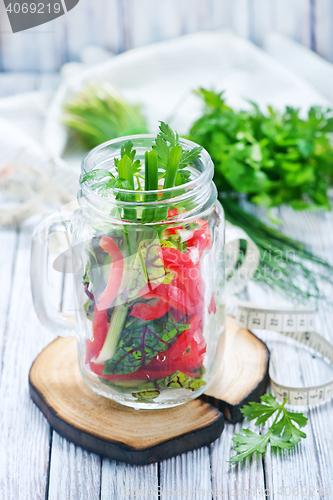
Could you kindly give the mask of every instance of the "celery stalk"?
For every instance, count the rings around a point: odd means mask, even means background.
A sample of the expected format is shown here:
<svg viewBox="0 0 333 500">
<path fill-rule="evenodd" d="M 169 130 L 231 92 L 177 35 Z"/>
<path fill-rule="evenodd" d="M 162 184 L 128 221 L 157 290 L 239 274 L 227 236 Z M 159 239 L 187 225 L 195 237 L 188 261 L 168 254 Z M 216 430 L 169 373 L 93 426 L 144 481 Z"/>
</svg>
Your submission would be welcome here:
<svg viewBox="0 0 333 500">
<path fill-rule="evenodd" d="M 158 157 L 156 152 L 157 151 L 153 150 L 149 152 L 147 150 L 145 153 L 145 191 L 153 191 L 158 189 Z M 155 210 L 152 208 L 148 208 L 143 211 L 143 222 L 152 222 L 155 218 Z M 149 194 L 145 196 L 145 201 L 150 202 L 157 200 L 157 194 Z"/>
<path fill-rule="evenodd" d="M 164 185 L 164 189 L 174 187 L 178 171 L 179 164 L 182 152 L 182 146 L 173 146 L 175 147 L 170 147 L 170 149 L 168 157 L 166 173 Z"/>
<path fill-rule="evenodd" d="M 109 327 L 107 335 L 102 349 L 95 363 L 103 364 L 114 356 L 117 348 L 122 330 L 127 316 L 128 311 L 128 307 L 125 303 L 115 307 L 111 318 Z"/>
</svg>

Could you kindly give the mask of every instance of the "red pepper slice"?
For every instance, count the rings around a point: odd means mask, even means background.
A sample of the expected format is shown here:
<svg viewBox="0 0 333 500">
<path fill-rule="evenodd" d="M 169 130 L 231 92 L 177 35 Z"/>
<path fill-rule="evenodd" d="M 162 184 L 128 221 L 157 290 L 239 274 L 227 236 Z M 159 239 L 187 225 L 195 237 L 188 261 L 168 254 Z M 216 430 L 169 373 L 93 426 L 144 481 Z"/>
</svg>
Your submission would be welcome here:
<svg viewBox="0 0 333 500">
<path fill-rule="evenodd" d="M 183 253 L 172 247 L 164 247 L 159 250 L 162 254 L 164 265 L 167 269 L 174 273 L 177 278 L 182 282 L 185 288 L 193 300 L 197 303 L 203 300 L 204 286 L 199 267 L 194 264 L 188 255 Z"/>
<path fill-rule="evenodd" d="M 193 247 L 197 249 L 200 257 L 204 251 L 206 249 L 211 247 L 212 241 L 211 235 L 208 227 L 208 223 L 206 220 L 201 226 L 201 227 L 195 230 L 191 238 L 186 242 L 189 249 Z"/>
<path fill-rule="evenodd" d="M 143 303 L 137 302 L 132 306 L 130 314 L 132 316 L 144 320 L 151 320 L 159 318 L 163 316 L 170 310 L 171 306 L 170 304 L 162 299 L 152 299 L 147 303 Z"/>
<path fill-rule="evenodd" d="M 111 256 L 112 262 L 109 278 L 105 289 L 99 296 L 97 300 L 97 308 L 100 310 L 109 308 L 116 297 L 122 280 L 124 266 L 124 262 L 122 253 L 117 245 L 114 240 L 110 237 L 103 236 L 100 240 L 99 245 Z"/>
<path fill-rule="evenodd" d="M 98 310 L 95 304 L 94 313 L 92 322 L 93 330 L 93 340 L 87 339 L 86 344 L 86 357 L 85 362 L 88 363 L 92 359 L 97 356 L 98 356 L 104 344 L 107 335 L 108 329 L 107 316 L 108 310 L 106 309 Z"/>
<path fill-rule="evenodd" d="M 152 290 L 146 284 L 138 294 L 146 299 L 156 298 L 161 299 L 166 302 L 171 306 L 178 310 L 184 314 L 193 315 L 195 312 L 195 306 L 190 298 L 184 291 L 170 284 L 161 284 Z"/>
</svg>

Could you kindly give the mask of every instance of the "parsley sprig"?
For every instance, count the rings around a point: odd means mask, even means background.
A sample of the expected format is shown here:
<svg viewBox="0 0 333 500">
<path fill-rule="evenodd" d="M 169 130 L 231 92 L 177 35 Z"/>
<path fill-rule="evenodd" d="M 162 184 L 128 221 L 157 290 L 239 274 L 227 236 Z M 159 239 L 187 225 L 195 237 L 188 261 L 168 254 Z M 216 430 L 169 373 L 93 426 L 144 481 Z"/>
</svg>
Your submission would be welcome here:
<svg viewBox="0 0 333 500">
<path fill-rule="evenodd" d="M 187 151 L 182 149 L 179 143 L 179 137 L 177 132 L 173 132 L 169 125 L 165 124 L 164 122 L 160 122 L 160 132 L 157 136 L 153 148 L 157 153 L 158 156 L 159 168 L 165 171 L 160 177 L 160 179 L 165 177 L 164 188 L 167 188 L 180 185 L 188 182 L 190 176 L 190 172 L 184 169 L 193 164 L 193 160 L 199 158 L 203 147 L 196 147 Z"/>
<path fill-rule="evenodd" d="M 114 172 L 103 169 L 94 169 L 84 175 L 81 180 L 81 184 L 90 181 L 96 181 L 91 186 L 92 190 L 97 191 L 100 196 L 107 197 L 114 188 L 123 189 L 129 193 L 117 193 L 116 199 L 128 202 L 141 201 L 152 202 L 158 199 L 156 192 L 147 195 L 140 195 L 140 191 L 143 191 L 142 182 L 146 191 L 157 191 L 161 186 L 165 189 L 185 184 L 190 180 L 191 174 L 187 167 L 192 166 L 195 159 L 199 158 L 203 147 L 195 147 L 190 150 L 184 150 L 180 144 L 178 133 L 173 131 L 166 123 L 160 121 L 160 131 L 156 138 L 151 151 L 145 152 L 144 167 L 144 177 L 141 173 L 143 166 L 139 159 L 135 159 L 136 151 L 133 147 L 133 143 L 129 140 L 122 146 L 120 158 L 114 158 Z M 144 209 L 140 218 L 141 222 L 156 222 L 164 219 L 167 215 L 167 208 L 157 209 L 153 207 Z M 137 211 L 133 208 L 124 208 L 124 219 L 132 221 L 137 220 Z M 167 198 L 162 193 L 162 199 Z"/>
<path fill-rule="evenodd" d="M 274 421 L 265 434 L 258 434 L 248 429 L 242 429 L 241 434 L 236 433 L 233 439 L 235 444 L 234 449 L 238 454 L 230 458 L 230 463 L 236 463 L 255 453 L 265 453 L 267 445 L 270 443 L 272 447 L 284 449 L 290 449 L 298 443 L 302 438 L 306 438 L 306 434 L 299 429 L 306 426 L 308 419 L 301 413 L 290 412 L 285 409 L 285 405 L 288 399 L 287 397 L 282 404 L 277 402 L 271 393 L 261 397 L 262 403 L 249 402 L 249 405 L 245 405 L 241 410 L 242 414 L 250 420 L 256 420 L 255 426 L 263 425 L 277 412 Z"/>
</svg>

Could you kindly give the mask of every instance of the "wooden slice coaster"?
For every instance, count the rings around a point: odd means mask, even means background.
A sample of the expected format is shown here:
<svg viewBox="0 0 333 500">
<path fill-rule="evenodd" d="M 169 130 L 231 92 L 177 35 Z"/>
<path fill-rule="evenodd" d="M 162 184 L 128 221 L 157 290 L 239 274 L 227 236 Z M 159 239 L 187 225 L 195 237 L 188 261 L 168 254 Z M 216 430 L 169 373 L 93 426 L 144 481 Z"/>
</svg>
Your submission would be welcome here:
<svg viewBox="0 0 333 500">
<path fill-rule="evenodd" d="M 43 413 L 52 427 L 60 434 L 77 445 L 103 456 L 136 465 L 141 465 L 163 460 L 209 444 L 219 437 L 224 427 L 224 419 L 219 410 L 207 403 L 197 399 L 177 407 L 158 410 L 135 410 L 112 401 L 96 394 L 86 385 L 79 371 L 76 338 L 59 338 L 43 350 L 33 363 L 29 374 L 30 394 L 33 400 Z"/>
<path fill-rule="evenodd" d="M 269 381 L 268 371 L 269 365 L 269 351 L 266 345 L 252 333 L 248 330 L 237 326 L 234 318 L 227 316 L 225 345 L 221 344 L 220 346 L 222 362 L 213 381 L 201 399 L 210 403 L 223 412 L 226 419 L 233 423 L 240 422 L 243 418 L 239 408 L 251 401 L 259 401 L 262 394 L 263 396 Z"/>
<path fill-rule="evenodd" d="M 266 387 L 269 355 L 268 349 L 260 340 L 247 330 L 236 327 L 234 319 L 228 317 L 225 351 L 221 365 L 216 377 L 203 397 L 174 408 L 157 410 L 136 410 L 126 407 L 94 393 L 82 379 L 78 366 L 76 338 L 59 338 L 45 348 L 32 365 L 29 376 L 30 395 L 55 430 L 67 439 L 88 450 L 109 458 L 124 461 L 131 464 L 140 465 L 162 460 L 209 444 L 219 437 L 224 427 L 224 420 L 220 408 L 231 422 L 239 421 L 242 417 L 239 409 L 245 402 L 258 400 Z"/>
</svg>

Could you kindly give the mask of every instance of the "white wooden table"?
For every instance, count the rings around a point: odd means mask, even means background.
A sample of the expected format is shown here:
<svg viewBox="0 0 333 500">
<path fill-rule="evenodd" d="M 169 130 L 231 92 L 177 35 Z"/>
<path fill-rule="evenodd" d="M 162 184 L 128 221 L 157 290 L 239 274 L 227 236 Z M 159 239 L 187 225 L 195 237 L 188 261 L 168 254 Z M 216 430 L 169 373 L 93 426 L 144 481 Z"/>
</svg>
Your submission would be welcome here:
<svg viewBox="0 0 333 500">
<path fill-rule="evenodd" d="M 275 453 L 268 451 L 264 457 L 253 458 L 238 466 L 231 466 L 227 461 L 231 455 L 233 433 L 248 424 L 226 425 L 221 437 L 210 446 L 156 464 L 136 467 L 102 458 L 73 445 L 52 430 L 43 416 L 30 399 L 28 388 L 28 371 L 35 357 L 54 337 L 40 325 L 33 308 L 30 289 L 29 265 L 32 224 L 25 223 L 20 227 L 0 229 L 0 493 L 0 500 L 98 500 L 150 498 L 154 499 L 249 498 L 253 499 L 322 498 L 333 498 L 333 458 L 332 401 L 305 412 L 310 419 L 306 430 L 308 437 L 293 450 Z M 277 336 L 261 334 L 280 361 L 277 368 L 279 381 L 296 385 L 326 381 L 333 371 L 305 351 L 280 342 Z M 333 235 L 333 213 L 313 214 L 294 214 L 290 209 L 283 209 L 279 212 L 284 222 L 282 230 L 310 245 L 313 250 L 332 261 Z M 60 273 L 52 278 L 52 294 L 62 310 L 70 308 L 71 292 L 67 280 Z M 322 335 L 333 340 L 333 309 L 322 303 L 319 308 L 317 327 Z M 273 298 L 252 283 L 246 291 L 247 299 L 267 302 Z M 34 75 L 27 79 L 19 79 L 20 90 L 30 90 L 38 88 L 43 79 Z M 333 296 L 333 290 L 326 286 L 325 292 Z M 2 95 L 9 92 L 2 86 Z"/>
</svg>

